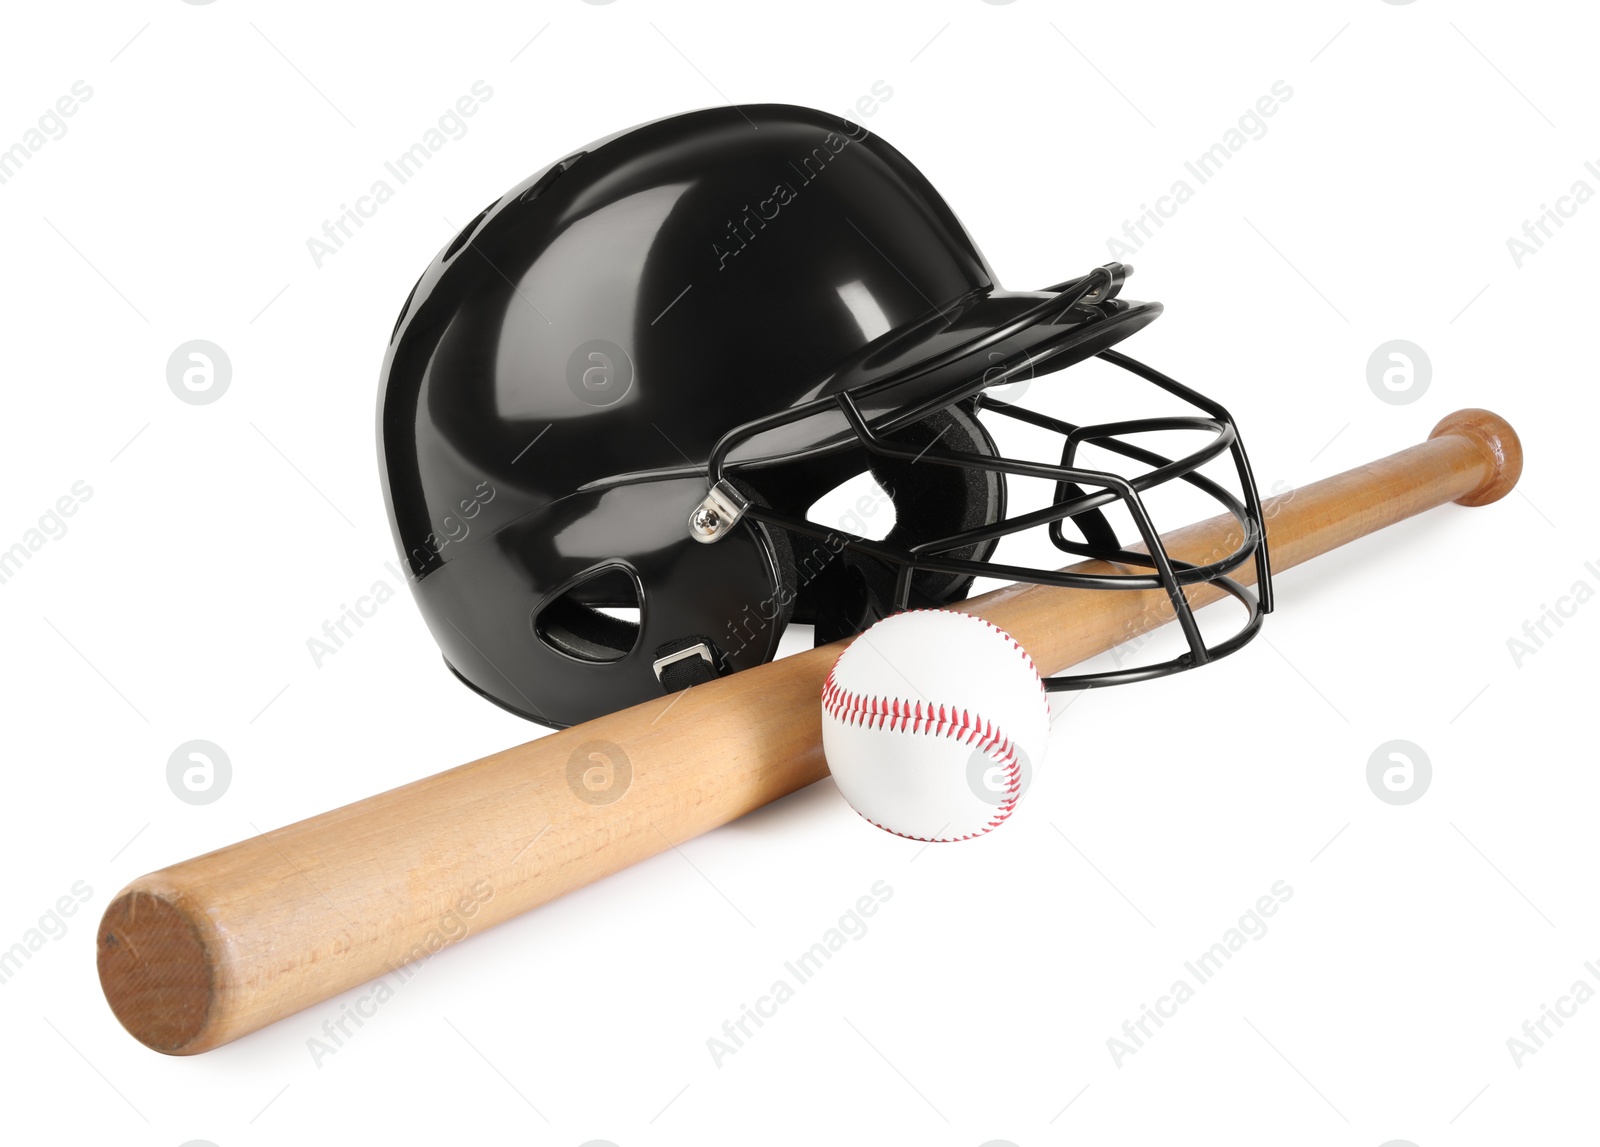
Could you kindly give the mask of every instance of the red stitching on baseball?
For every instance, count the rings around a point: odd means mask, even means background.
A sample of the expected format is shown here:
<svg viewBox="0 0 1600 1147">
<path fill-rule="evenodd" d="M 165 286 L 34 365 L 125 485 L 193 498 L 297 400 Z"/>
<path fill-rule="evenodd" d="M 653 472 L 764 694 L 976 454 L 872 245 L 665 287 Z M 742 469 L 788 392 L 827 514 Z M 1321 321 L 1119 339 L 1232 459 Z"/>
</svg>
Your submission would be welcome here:
<svg viewBox="0 0 1600 1147">
<path fill-rule="evenodd" d="M 839 663 L 837 659 L 822 686 L 822 702 L 825 713 L 848 725 L 952 738 L 977 747 L 1004 768 L 1007 796 L 997 807 L 995 816 L 977 832 L 955 837 L 924 838 L 902 833 L 881 824 L 858 812 L 868 823 L 902 838 L 926 842 L 959 842 L 987 834 L 1010 817 L 1020 796 L 1021 768 L 1015 745 L 995 729 L 991 721 L 974 718 L 965 710 L 947 709 L 942 703 L 937 708 L 937 718 L 932 701 L 925 716 L 922 702 L 854 693 L 840 686 L 834 677 Z M 920 609 L 902 613 L 948 613 L 976 619 L 1017 648 L 1039 682 L 1049 718 L 1048 696 L 1036 666 L 1026 650 L 1005 631 L 976 615 L 954 610 Z"/>
</svg>

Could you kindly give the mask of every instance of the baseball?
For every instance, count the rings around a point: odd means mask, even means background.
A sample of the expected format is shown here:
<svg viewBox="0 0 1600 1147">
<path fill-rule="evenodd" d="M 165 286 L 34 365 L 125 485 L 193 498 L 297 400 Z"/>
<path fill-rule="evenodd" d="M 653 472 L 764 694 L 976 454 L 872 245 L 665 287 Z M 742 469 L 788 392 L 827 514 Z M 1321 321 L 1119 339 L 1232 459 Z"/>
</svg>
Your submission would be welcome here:
<svg viewBox="0 0 1600 1147">
<path fill-rule="evenodd" d="M 966 840 L 989 832 L 1011 816 L 1035 763 L 1042 761 L 1049 735 L 1049 704 L 1039 673 L 1026 651 L 1004 631 L 973 615 L 947 610 L 913 610 L 889 616 L 864 632 L 840 655 L 822 690 L 823 746 L 830 771 L 847 802 L 869 822 L 899 836 L 928 841 Z"/>
</svg>

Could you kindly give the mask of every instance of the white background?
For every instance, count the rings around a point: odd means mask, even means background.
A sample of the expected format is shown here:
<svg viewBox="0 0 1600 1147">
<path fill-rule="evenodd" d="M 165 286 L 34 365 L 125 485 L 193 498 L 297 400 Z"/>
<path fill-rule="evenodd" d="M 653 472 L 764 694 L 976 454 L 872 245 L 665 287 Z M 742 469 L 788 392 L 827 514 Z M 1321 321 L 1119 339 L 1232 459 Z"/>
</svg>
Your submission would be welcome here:
<svg viewBox="0 0 1600 1147">
<path fill-rule="evenodd" d="M 1505 1042 L 1600 960 L 1592 716 L 1600 605 L 1586 604 L 1518 667 L 1506 643 L 1581 580 L 1600 589 L 1592 482 L 1598 205 L 1586 204 L 1518 268 L 1505 242 L 1580 179 L 1600 190 L 1591 7 L 1476 3 L 1140 4 L 904 2 L 355 5 L 139 2 L 11 6 L 0 83 L 0 148 L 16 143 L 78 79 L 94 94 L 0 189 L 7 414 L 1 424 L 0 549 L 18 541 L 79 480 L 94 493 L 1 590 L 7 742 L 0 949 L 19 941 L 78 880 L 93 894 L 0 990 L 5 1136 L 135 1144 L 476 1140 L 562 1144 L 904 1142 L 1574 1143 L 1592 1140 L 1600 1003 L 1590 1002 L 1518 1067 Z M 130 1040 L 104 1006 L 94 972 L 94 921 L 121 885 L 139 874 L 525 740 L 537 731 L 452 680 L 405 593 L 318 669 L 305 641 L 380 577 L 392 553 L 373 452 L 375 386 L 385 339 L 416 273 L 483 204 L 557 157 L 626 125 L 721 101 L 801 103 L 843 112 L 881 80 L 893 93 L 862 123 L 900 148 L 943 190 L 1009 287 L 1038 288 L 1110 259 L 1107 243 L 1281 79 L 1293 98 L 1137 252 L 1130 296 L 1162 299 L 1168 314 L 1127 348 L 1218 397 L 1240 418 L 1263 487 L 1304 482 L 1413 443 L 1456 407 L 1493 407 L 1521 430 L 1529 465 L 1520 492 L 1484 510 L 1447 507 L 1284 576 L 1264 641 L 1204 672 L 1082 698 L 1056 722 L 1051 756 L 1017 815 L 990 838 L 927 849 L 866 827 L 827 782 L 442 954 L 320 1065 L 307 1048 L 343 1003 L 333 1000 L 206 1056 L 169 1060 Z M 869 927 L 720 1068 L 705 1043 L 878 880 L 894 890 Z M 305 243 L 480 79 L 494 89 L 468 127 L 319 270 Z M 1278 880 L 1294 895 L 1243 952 L 1120 1067 L 1106 1045 Z M 222 745 L 235 775 L 221 800 L 194 808 L 167 789 L 167 755 L 194 737 Z M 196 337 L 226 349 L 233 383 L 214 405 L 185 405 L 166 386 L 167 356 Z M 1383 804 L 1365 782 L 1369 754 L 1396 737 L 1426 750 L 1434 782 L 1415 804 Z M 1418 402 L 1390 405 L 1367 387 L 1368 355 L 1395 337 L 1425 348 L 1434 378 Z M 1093 404 L 1095 370 L 1035 382 L 1028 401 L 1069 419 Z"/>
</svg>

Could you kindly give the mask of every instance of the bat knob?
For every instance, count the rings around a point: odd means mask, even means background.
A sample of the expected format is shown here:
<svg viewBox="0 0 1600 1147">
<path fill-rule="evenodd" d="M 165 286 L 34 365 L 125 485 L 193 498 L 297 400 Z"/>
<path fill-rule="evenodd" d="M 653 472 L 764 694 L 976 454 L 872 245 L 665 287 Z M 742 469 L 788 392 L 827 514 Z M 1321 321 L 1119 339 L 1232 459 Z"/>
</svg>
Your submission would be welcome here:
<svg viewBox="0 0 1600 1147">
<path fill-rule="evenodd" d="M 1457 504 L 1472 507 L 1487 505 L 1501 499 L 1514 488 L 1523 470 L 1523 453 L 1518 435 L 1507 421 L 1493 412 L 1477 408 L 1468 408 L 1449 414 L 1436 425 L 1429 435 L 1430 440 L 1446 436 L 1457 436 L 1470 442 L 1482 456 L 1487 465 L 1487 472 L 1483 482 L 1468 494 L 1456 500 Z"/>
<path fill-rule="evenodd" d="M 98 969 L 104 994 L 118 1020 L 130 1034 L 152 1049 L 168 1054 L 187 1054 L 212 1046 L 201 1038 L 215 1011 L 214 969 L 195 915 L 174 901 L 179 898 L 135 889 L 125 891 L 106 909 L 98 939 Z"/>
</svg>

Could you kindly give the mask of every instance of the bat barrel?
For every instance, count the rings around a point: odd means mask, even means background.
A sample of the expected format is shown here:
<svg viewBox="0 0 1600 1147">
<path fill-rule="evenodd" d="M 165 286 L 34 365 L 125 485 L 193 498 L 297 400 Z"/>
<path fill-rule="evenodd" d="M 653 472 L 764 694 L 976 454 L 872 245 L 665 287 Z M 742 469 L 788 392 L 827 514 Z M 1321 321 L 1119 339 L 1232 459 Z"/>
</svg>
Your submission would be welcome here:
<svg viewBox="0 0 1600 1147">
<path fill-rule="evenodd" d="M 380 976 L 406 977 L 413 965 L 478 932 L 742 815 L 824 776 L 818 693 L 841 645 L 809 651 L 587 723 L 144 876 L 127 886 L 109 905 L 98 932 L 98 966 L 104 995 L 122 1026 L 147 1046 L 170 1055 L 204 1052 Z M 1465 410 L 1444 418 L 1426 443 L 1269 500 L 1264 506 L 1274 570 L 1281 570 L 1448 501 L 1481 506 L 1506 495 L 1521 474 L 1521 447 L 1511 426 L 1489 411 Z M 1161 590 L 1110 593 L 1028 585 L 1001 589 L 961 605 L 1013 634 L 1048 674 L 1172 619 L 1171 604 Z M 1163 536 L 1169 554 L 1206 562 L 1238 548 L 1239 524 L 1225 515 Z M 1188 590 L 1197 607 L 1222 595 L 1204 584 Z M 1072 569 L 1097 572 L 1112 568 L 1090 561 Z"/>
</svg>

